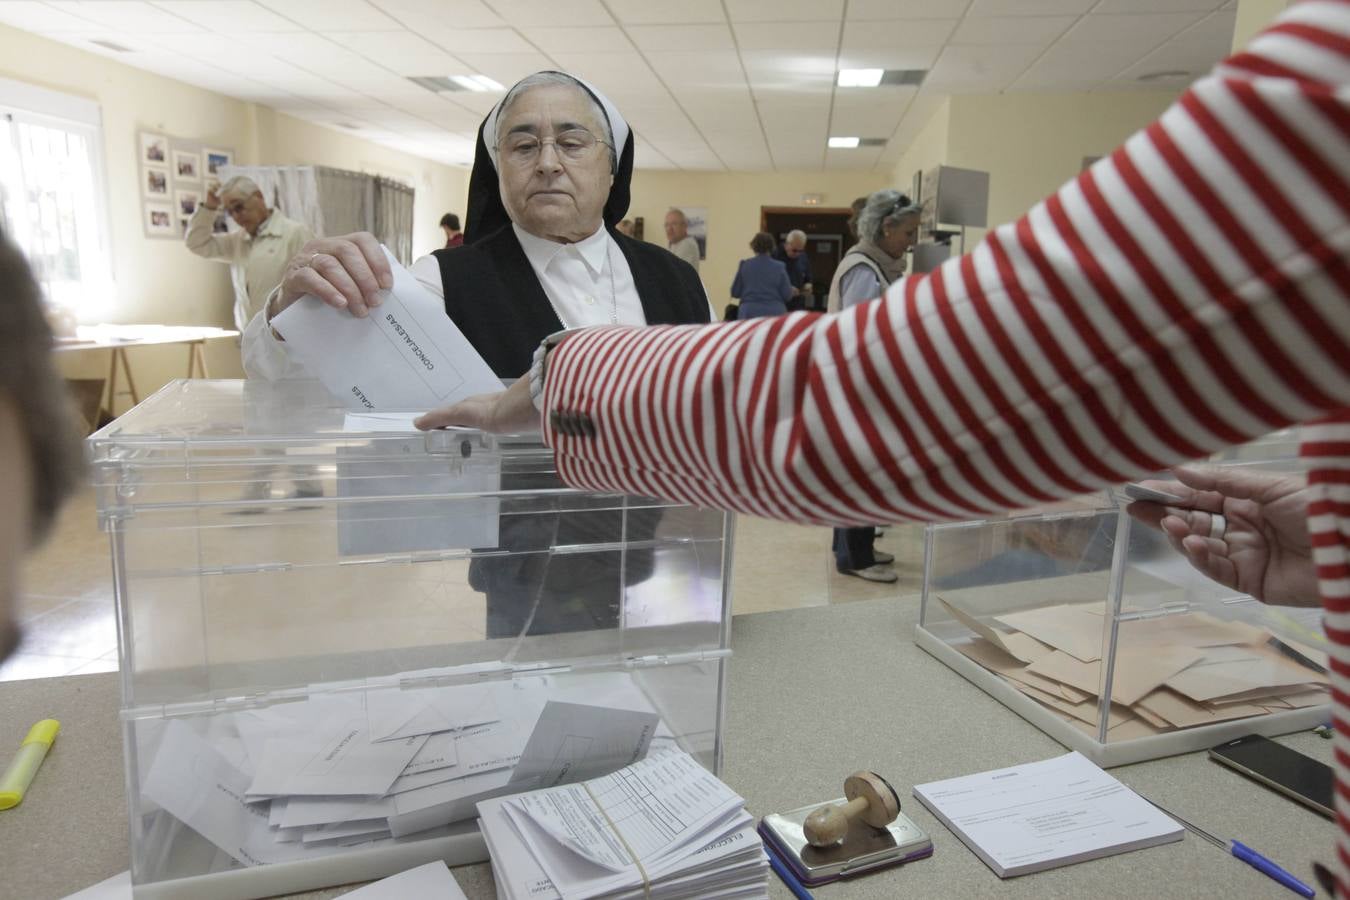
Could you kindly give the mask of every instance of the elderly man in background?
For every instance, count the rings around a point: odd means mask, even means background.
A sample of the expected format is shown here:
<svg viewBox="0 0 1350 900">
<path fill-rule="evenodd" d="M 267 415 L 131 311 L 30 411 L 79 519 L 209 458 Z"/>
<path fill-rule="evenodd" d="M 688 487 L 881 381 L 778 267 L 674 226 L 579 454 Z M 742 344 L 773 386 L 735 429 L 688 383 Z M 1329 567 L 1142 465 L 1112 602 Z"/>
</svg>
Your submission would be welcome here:
<svg viewBox="0 0 1350 900">
<path fill-rule="evenodd" d="M 229 263 L 235 295 L 234 320 L 241 333 L 248 323 L 264 306 L 271 291 L 281 283 L 288 263 L 304 244 L 314 238 L 313 232 L 304 224 L 285 217 L 280 212 L 270 208 L 257 184 L 245 176 L 235 176 L 223 184 L 218 195 L 210 190 L 191 218 L 185 240 L 187 248 L 200 257 Z M 241 230 L 223 234 L 212 233 L 217 214 L 222 205 Z"/>
<path fill-rule="evenodd" d="M 667 212 L 664 222 L 664 227 L 668 242 L 668 247 L 671 253 L 688 263 L 697 271 L 699 267 L 700 255 L 697 240 L 688 234 L 688 221 L 684 212 L 676 207 Z"/>
<path fill-rule="evenodd" d="M 789 309 L 796 310 L 804 309 L 811 305 L 813 294 L 813 275 L 809 257 L 805 251 L 807 236 L 802 230 L 794 229 L 788 233 L 781 248 L 775 251 L 774 258 L 785 264 L 793 291 L 793 298 L 789 302 Z"/>
</svg>

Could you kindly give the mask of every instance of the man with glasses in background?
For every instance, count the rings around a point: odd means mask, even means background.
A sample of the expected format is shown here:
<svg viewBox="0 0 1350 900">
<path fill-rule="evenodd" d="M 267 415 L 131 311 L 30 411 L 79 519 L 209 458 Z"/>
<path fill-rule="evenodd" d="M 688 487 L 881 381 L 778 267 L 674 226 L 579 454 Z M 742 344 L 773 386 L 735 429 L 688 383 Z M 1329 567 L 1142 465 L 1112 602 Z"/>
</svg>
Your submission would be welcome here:
<svg viewBox="0 0 1350 900">
<path fill-rule="evenodd" d="M 811 308 L 813 299 L 812 270 L 809 257 L 805 251 L 807 238 L 803 231 L 795 229 L 788 233 L 781 247 L 775 252 L 774 257 L 785 264 L 793 290 L 793 295 L 788 304 L 789 310 L 799 310 Z"/>
</svg>

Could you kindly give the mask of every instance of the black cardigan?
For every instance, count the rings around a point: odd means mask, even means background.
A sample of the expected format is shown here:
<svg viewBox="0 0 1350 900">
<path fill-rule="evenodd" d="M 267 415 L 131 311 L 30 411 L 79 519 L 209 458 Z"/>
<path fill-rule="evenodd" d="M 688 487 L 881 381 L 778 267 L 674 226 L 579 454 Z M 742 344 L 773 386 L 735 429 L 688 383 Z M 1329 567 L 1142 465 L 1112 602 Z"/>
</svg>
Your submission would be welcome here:
<svg viewBox="0 0 1350 900">
<path fill-rule="evenodd" d="M 470 245 L 433 251 L 440 265 L 446 312 L 499 377 L 516 378 L 528 372 L 535 349 L 543 338 L 563 328 L 546 296 L 511 226 L 506 226 Z M 610 231 L 628 262 L 648 325 L 706 323 L 711 319 L 705 293 L 695 269 L 663 248 Z"/>
</svg>

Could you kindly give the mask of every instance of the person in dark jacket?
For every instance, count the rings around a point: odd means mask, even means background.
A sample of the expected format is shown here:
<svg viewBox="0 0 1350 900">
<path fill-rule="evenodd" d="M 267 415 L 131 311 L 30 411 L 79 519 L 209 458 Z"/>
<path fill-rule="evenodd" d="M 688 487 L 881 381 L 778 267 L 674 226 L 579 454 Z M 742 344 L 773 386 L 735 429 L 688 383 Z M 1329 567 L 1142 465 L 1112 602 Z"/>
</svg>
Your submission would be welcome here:
<svg viewBox="0 0 1350 900">
<path fill-rule="evenodd" d="M 785 264 L 773 258 L 774 240 L 771 234 L 759 231 L 749 244 L 755 256 L 741 261 L 731 287 L 731 297 L 741 300 L 737 318 L 744 319 L 780 315 L 787 312 L 787 304 L 794 294 Z"/>
</svg>

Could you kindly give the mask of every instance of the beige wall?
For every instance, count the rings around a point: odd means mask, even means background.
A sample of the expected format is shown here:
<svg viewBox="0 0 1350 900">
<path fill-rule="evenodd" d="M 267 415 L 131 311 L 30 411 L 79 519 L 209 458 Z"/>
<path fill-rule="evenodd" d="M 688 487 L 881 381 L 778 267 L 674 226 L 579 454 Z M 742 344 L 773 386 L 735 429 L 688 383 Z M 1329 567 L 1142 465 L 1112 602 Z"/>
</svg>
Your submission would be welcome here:
<svg viewBox="0 0 1350 900">
<path fill-rule="evenodd" d="M 1273 21 L 1288 5 L 1288 0 L 1240 0 L 1235 23 L 1232 47 L 1235 52 L 1245 45 L 1249 40 Z"/>
<path fill-rule="evenodd" d="M 888 185 L 885 176 L 879 173 L 828 173 L 812 172 L 750 173 L 697 173 L 651 171 L 635 173 L 629 217 L 645 218 L 645 239 L 665 247 L 663 220 L 670 206 L 698 206 L 708 208 L 708 237 L 707 258 L 701 262 L 700 272 L 714 310 L 720 313 L 730 300 L 730 286 L 740 260 L 750 256 L 749 241 L 760 228 L 761 206 L 803 207 L 802 194 L 822 194 L 822 208 L 848 208 L 855 198 Z"/>
<path fill-rule="evenodd" d="M 137 131 L 152 130 L 218 147 L 233 148 L 242 163 L 316 163 L 366 171 L 406 180 L 416 188 L 414 248 L 420 254 L 441 245 L 438 220 L 445 211 L 463 211 L 468 171 L 437 164 L 297 120 L 276 112 L 160 76 L 0 25 L 0 76 L 96 100 L 101 108 L 111 254 L 117 288 L 116 306 L 96 317 L 101 321 L 232 326 L 232 291 L 226 266 L 194 257 L 177 241 L 144 238 L 141 223 Z M 185 375 L 185 346 L 139 348 L 128 353 L 142 398 L 171 378 Z M 61 369 L 71 377 L 105 377 L 108 363 L 106 351 L 61 353 Z M 241 377 L 238 348 L 232 340 L 208 343 L 208 364 L 216 377 Z M 122 397 L 117 408 L 124 409 L 128 398 Z"/>
<path fill-rule="evenodd" d="M 924 171 L 946 161 L 950 119 L 951 99 L 944 99 L 920 131 L 894 168 L 892 178 L 896 186 L 904 185 L 908 194 L 915 172 Z"/>
<path fill-rule="evenodd" d="M 1154 120 L 1176 97 L 1175 92 L 1147 92 L 974 95 L 955 96 L 938 108 L 894 170 L 893 178 L 908 186 L 915 170 L 924 170 L 938 163 L 990 172 L 989 222 L 994 225 L 1013 221 L 1080 171 L 1084 157 L 1106 155 L 1132 133 Z M 966 247 L 973 247 L 982 237 L 985 229 L 969 229 Z"/>
</svg>

